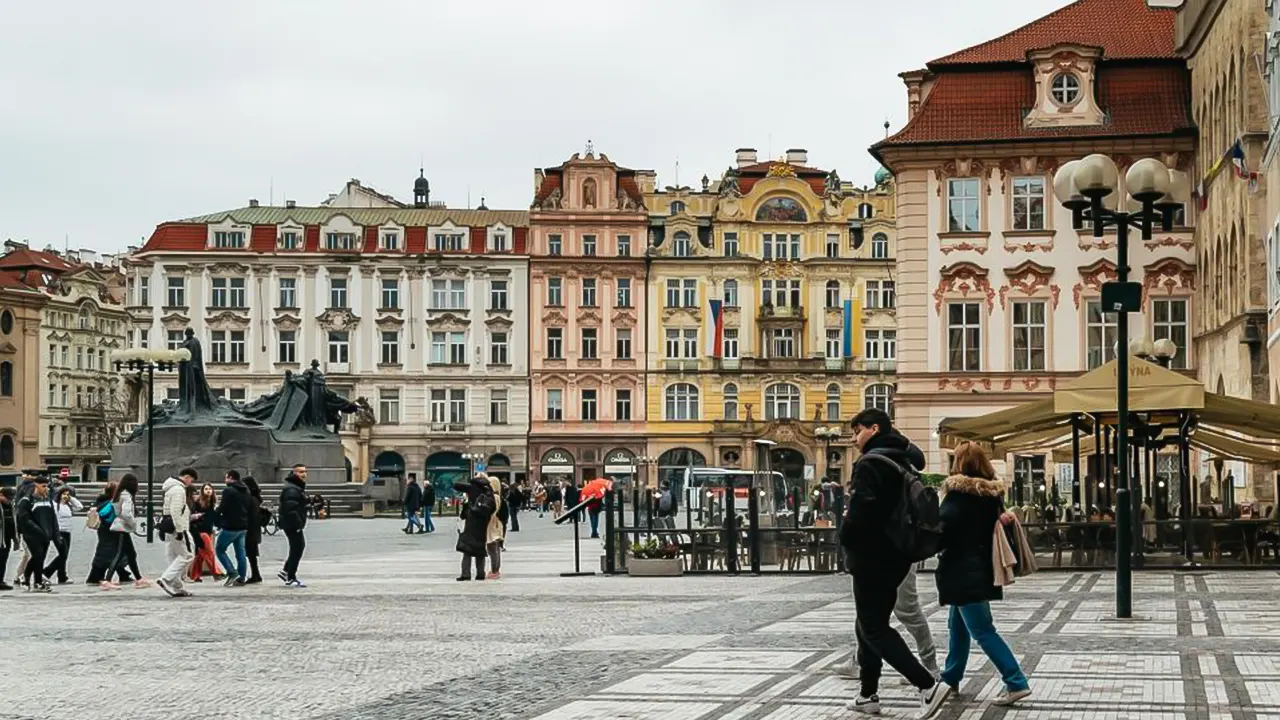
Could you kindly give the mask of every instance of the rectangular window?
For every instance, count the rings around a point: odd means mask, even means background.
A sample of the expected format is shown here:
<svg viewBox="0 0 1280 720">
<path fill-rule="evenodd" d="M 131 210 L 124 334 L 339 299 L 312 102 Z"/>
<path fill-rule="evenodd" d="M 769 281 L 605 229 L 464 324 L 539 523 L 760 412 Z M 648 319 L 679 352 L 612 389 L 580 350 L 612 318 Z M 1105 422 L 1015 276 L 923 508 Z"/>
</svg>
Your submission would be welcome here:
<svg viewBox="0 0 1280 720">
<path fill-rule="evenodd" d="M 800 280 L 762 280 L 762 303 L 766 305 L 774 305 L 778 307 L 800 307 Z"/>
<path fill-rule="evenodd" d="M 169 330 L 166 335 L 166 348 L 171 351 L 178 349 L 183 341 L 185 332 L 181 331 Z"/>
<path fill-rule="evenodd" d="M 461 310 L 466 309 L 466 281 L 461 279 L 455 280 L 433 279 L 431 287 L 431 309 Z"/>
<path fill-rule="evenodd" d="M 398 331 L 381 331 L 381 337 L 380 360 L 382 365 L 400 365 L 399 353 L 400 345 Z"/>
<path fill-rule="evenodd" d="M 559 389 L 547 389 L 547 420 L 552 421 L 561 421 L 564 419 L 563 414 L 563 390 Z"/>
<path fill-rule="evenodd" d="M 692 253 L 692 246 L 691 237 L 686 233 L 682 232 L 678 232 L 674 235 L 673 242 L 673 255 L 676 257 L 689 257 Z"/>
<path fill-rule="evenodd" d="M 978 178 L 955 178 L 948 180 L 948 211 L 949 221 L 948 228 L 949 232 L 978 232 L 980 228 L 980 182 Z"/>
<path fill-rule="evenodd" d="M 466 341 L 464 332 L 450 332 L 448 340 L 449 342 L 449 363 L 453 365 L 464 365 L 467 363 L 466 354 Z"/>
<path fill-rule="evenodd" d="M 334 277 L 329 280 L 330 285 L 329 304 L 329 308 L 347 308 L 347 278 L 342 278 Z"/>
<path fill-rule="evenodd" d="M 680 279 L 667 279 L 666 284 L 666 307 L 680 307 Z"/>
<path fill-rule="evenodd" d="M 492 389 L 490 392 L 489 415 L 489 423 L 493 425 L 506 425 L 509 421 L 509 407 L 508 390 L 504 389 Z"/>
<path fill-rule="evenodd" d="M 296 278 L 279 278 L 279 308 L 297 308 L 297 282 Z"/>
<path fill-rule="evenodd" d="M 597 305 L 597 280 L 594 278 L 583 278 L 581 288 L 581 305 L 587 307 L 593 307 Z"/>
<path fill-rule="evenodd" d="M 331 232 L 326 234 L 326 243 L 325 248 L 329 250 L 352 251 L 356 249 L 356 235 L 352 233 L 343 233 Z"/>
<path fill-rule="evenodd" d="M 980 303 L 960 303 L 948 304 L 948 366 L 951 371 L 974 372 L 981 370 L 981 340 Z"/>
<path fill-rule="evenodd" d="M 283 231 L 279 234 L 278 243 L 278 248 L 284 250 L 298 250 L 301 246 L 301 241 L 300 234 L 295 231 Z"/>
<path fill-rule="evenodd" d="M 626 308 L 631 307 L 631 278 L 616 278 L 616 284 L 617 294 L 616 301 L 616 306 L 620 308 Z"/>
<path fill-rule="evenodd" d="M 689 308 L 693 308 L 697 307 L 697 279 L 683 279 L 683 306 Z"/>
<path fill-rule="evenodd" d="M 563 360 L 563 328 L 547 328 L 546 352 L 548 360 Z"/>
<path fill-rule="evenodd" d="M 595 328 L 583 328 L 581 331 L 581 357 L 585 360 L 591 360 L 598 359 L 598 330 Z"/>
<path fill-rule="evenodd" d="M 631 239 L 630 235 L 617 235 L 617 256 L 622 257 L 629 257 L 631 254 Z"/>
<path fill-rule="evenodd" d="M 739 249 L 738 236 L 736 232 L 725 232 L 723 240 L 723 257 L 739 257 Z"/>
<path fill-rule="evenodd" d="M 346 331 L 330 331 L 328 334 L 328 357 L 330 363 L 341 364 L 349 363 L 349 333 Z"/>
<path fill-rule="evenodd" d="M 211 334 L 210 347 L 210 364 L 225 364 L 227 361 L 228 352 L 226 331 L 213 331 Z"/>
<path fill-rule="evenodd" d="M 399 279 L 381 279 L 381 309 L 399 309 Z"/>
<path fill-rule="evenodd" d="M 631 421 L 631 404 L 632 402 L 630 389 L 617 389 L 615 392 L 615 415 L 614 419 L 617 421 Z"/>
<path fill-rule="evenodd" d="M 509 349 L 508 334 L 505 332 L 492 332 L 490 340 L 490 365 L 509 365 Z"/>
<path fill-rule="evenodd" d="M 739 308 L 738 284 L 736 280 L 729 279 L 724 282 L 722 292 L 722 298 L 724 306 L 730 308 Z"/>
<path fill-rule="evenodd" d="M 242 364 L 246 362 L 246 333 L 243 331 L 230 331 L 230 362 L 234 364 Z"/>
<path fill-rule="evenodd" d="M 665 331 L 665 357 L 668 359 L 680 359 L 680 331 L 675 329 L 669 329 Z"/>
<path fill-rule="evenodd" d="M 1045 226 L 1045 182 L 1043 177 L 1015 177 L 1012 181 L 1012 212 L 1011 225 L 1013 230 L 1043 230 Z"/>
<path fill-rule="evenodd" d="M 558 307 L 563 305 L 562 292 L 562 279 L 559 277 L 550 277 L 547 281 L 547 304 L 550 306 Z"/>
<path fill-rule="evenodd" d="M 876 233 L 872 236 L 871 245 L 871 255 L 872 259 L 889 259 L 889 244 L 887 235 L 883 233 Z"/>
<path fill-rule="evenodd" d="M 1186 369 L 1188 365 L 1187 357 L 1188 337 L 1188 301 L 1184 299 L 1160 299 L 1152 301 L 1153 331 L 1152 336 L 1153 340 L 1170 339 L 1177 347 L 1177 352 L 1169 365 L 1174 369 Z"/>
<path fill-rule="evenodd" d="M 563 237 L 559 234 L 552 234 L 548 236 L 548 254 L 554 256 L 562 255 L 563 249 Z"/>
<path fill-rule="evenodd" d="M 594 389 L 583 389 L 581 392 L 581 419 L 584 421 L 594 421 L 598 419 L 598 391 Z"/>
<path fill-rule="evenodd" d="M 167 307 L 186 307 L 185 290 L 185 277 L 167 277 Z"/>
<path fill-rule="evenodd" d="M 884 360 L 896 360 L 896 330 L 883 330 L 881 334 L 882 336 L 882 354 Z"/>
<path fill-rule="evenodd" d="M 583 256 L 597 256 L 597 235 L 583 235 Z"/>
<path fill-rule="evenodd" d="M 1088 300 L 1086 304 L 1086 359 L 1087 369 L 1094 369 L 1114 359 L 1118 330 L 1116 313 L 1104 313 L 1101 300 Z"/>
<path fill-rule="evenodd" d="M 397 251 L 400 249 L 399 232 L 385 231 L 381 234 L 382 248 L 383 250 L 392 251 Z"/>
<path fill-rule="evenodd" d="M 796 352 L 794 330 L 790 328 L 779 328 L 771 331 L 772 347 L 772 357 L 777 358 L 792 358 L 796 356 Z"/>
<path fill-rule="evenodd" d="M 149 277 L 143 276 L 138 279 L 138 304 L 145 307 L 150 307 L 150 302 L 149 289 L 150 281 Z"/>
<path fill-rule="evenodd" d="M 243 231 L 216 231 L 214 234 L 214 248 L 221 249 L 242 249 L 245 245 L 245 235 Z"/>
<path fill-rule="evenodd" d="M 894 281 L 867 280 L 866 285 L 866 308 L 871 309 L 893 309 L 896 304 L 896 285 Z"/>
<path fill-rule="evenodd" d="M 56 407 L 56 394 L 57 386 L 54 384 L 50 384 L 48 387 L 48 398 L 47 407 Z"/>
<path fill-rule="evenodd" d="M 828 259 L 840 258 L 840 234 L 826 234 L 825 254 Z"/>
<path fill-rule="evenodd" d="M 508 236 L 504 233 L 496 233 L 493 235 L 492 248 L 494 252 L 507 252 L 510 248 L 508 241 Z"/>
<path fill-rule="evenodd" d="M 76 363 L 75 365 L 76 369 L 84 369 L 84 348 L 77 346 L 76 349 Z"/>
<path fill-rule="evenodd" d="M 61 405 L 63 407 L 69 407 L 69 385 L 63 384 L 60 389 Z"/>
<path fill-rule="evenodd" d="M 490 309 L 495 310 L 509 310 L 508 297 L 508 281 L 504 280 L 490 280 Z"/>
<path fill-rule="evenodd" d="M 825 331 L 826 358 L 842 358 L 842 339 L 841 335 L 842 331 L 837 329 L 835 330 L 829 329 Z"/>
<path fill-rule="evenodd" d="M 615 359 L 622 360 L 630 360 L 632 357 L 632 329 L 617 329 L 615 332 Z"/>
<path fill-rule="evenodd" d="M 1013 340 L 1013 369 L 1017 371 L 1042 371 L 1046 369 L 1046 303 L 1042 301 L 1017 301 L 1012 304 Z"/>
<path fill-rule="evenodd" d="M 685 329 L 683 332 L 683 345 L 684 357 L 687 359 L 696 359 L 698 355 L 697 345 L 698 331 L 695 329 Z"/>
<path fill-rule="evenodd" d="M 762 237 L 762 258 L 767 261 L 772 260 L 774 256 L 773 235 L 765 232 Z"/>
<path fill-rule="evenodd" d="M 430 406 L 431 422 L 435 424 L 442 424 L 447 422 L 447 411 L 448 407 L 447 402 L 447 391 L 442 389 L 434 389 L 430 391 Z"/>
<path fill-rule="evenodd" d="M 722 349 L 724 359 L 739 359 L 739 330 L 736 328 L 726 328 L 723 330 Z"/>
<path fill-rule="evenodd" d="M 228 280 L 224 278 L 211 278 L 211 287 L 210 306 L 216 308 L 228 308 L 227 287 Z"/>
<path fill-rule="evenodd" d="M 449 422 L 452 424 L 465 424 L 467 419 L 466 404 L 466 389 L 451 389 L 449 392 Z"/>
<path fill-rule="evenodd" d="M 296 363 L 296 331 L 292 330 L 279 330 L 277 362 L 291 364 Z"/>
<path fill-rule="evenodd" d="M 434 249 L 438 252 L 462 252 L 466 249 L 465 237 L 465 233 L 436 233 L 434 236 Z"/>
<path fill-rule="evenodd" d="M 379 390 L 379 422 L 382 424 L 399 424 L 400 420 L 400 393 L 399 389 L 393 389 L 383 388 Z"/>
<path fill-rule="evenodd" d="M 61 348 L 61 358 L 62 362 L 60 366 L 70 368 L 69 351 L 69 346 L 63 345 Z M 179 334 L 179 344 L 181 341 L 181 334 Z M 177 349 L 176 344 L 172 349 Z"/>
</svg>

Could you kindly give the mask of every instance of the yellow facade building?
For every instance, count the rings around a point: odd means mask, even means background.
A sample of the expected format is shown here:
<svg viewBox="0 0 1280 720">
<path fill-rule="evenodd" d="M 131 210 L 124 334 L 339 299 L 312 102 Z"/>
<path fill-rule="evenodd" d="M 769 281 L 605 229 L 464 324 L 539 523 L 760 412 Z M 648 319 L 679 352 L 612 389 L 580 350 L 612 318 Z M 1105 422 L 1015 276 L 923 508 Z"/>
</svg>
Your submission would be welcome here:
<svg viewBox="0 0 1280 720">
<path fill-rule="evenodd" d="M 754 469 L 767 460 L 756 440 L 772 440 L 767 461 L 794 481 L 809 484 L 828 473 L 843 476 L 849 462 L 847 420 L 866 404 L 892 410 L 896 353 L 893 180 L 882 170 L 871 188 L 861 189 L 841 180 L 836 172 L 810 167 L 804 150 L 790 150 L 782 160 L 759 162 L 755 150 L 743 149 L 717 183 L 704 176 L 701 189 L 670 187 L 645 195 L 650 218 L 647 334 L 650 346 L 647 374 L 648 455 L 656 459 L 660 479 L 690 464 Z"/>
</svg>

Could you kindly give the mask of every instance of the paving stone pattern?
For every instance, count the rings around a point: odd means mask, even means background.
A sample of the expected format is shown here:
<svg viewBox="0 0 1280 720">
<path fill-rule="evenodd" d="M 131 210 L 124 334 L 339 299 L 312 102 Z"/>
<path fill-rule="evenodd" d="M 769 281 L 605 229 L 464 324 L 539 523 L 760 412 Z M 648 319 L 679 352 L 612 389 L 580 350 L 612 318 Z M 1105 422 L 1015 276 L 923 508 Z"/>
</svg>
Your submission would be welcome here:
<svg viewBox="0 0 1280 720">
<path fill-rule="evenodd" d="M 523 532 L 512 536 L 501 581 L 458 583 L 451 520 L 434 536 L 405 537 L 391 520 L 333 520 L 312 524 L 302 576 L 312 587 L 293 592 L 274 582 L 240 590 L 196 584 L 192 600 L 168 600 L 156 589 L 109 593 L 73 585 L 48 596 L 0 594 L 0 718 L 63 719 L 116 716 L 138 719 L 181 717 L 224 718 L 623 720 L 819 720 L 851 717 L 843 707 L 857 687 L 834 670 L 849 661 L 853 612 L 847 577 L 560 578 L 572 565 L 571 531 L 529 516 Z M 1261 571 L 1211 574 L 1140 573 L 1135 579 L 1135 622 L 1111 622 L 1113 576 L 1098 573 L 1042 574 L 1018 582 L 995 607 L 997 622 L 1030 676 L 1035 695 L 1012 710 L 991 706 L 1001 682 L 976 647 L 960 694 L 939 716 L 948 720 L 1239 720 L 1280 720 L 1280 573 Z M 887 675 L 881 692 L 888 717 L 911 717 L 911 689 Z M 920 587 L 940 649 L 945 654 L 946 614 L 935 603 L 931 575 L 921 575 Z M 264 545 L 263 571 L 273 576 L 285 552 L 283 536 Z M 82 578 L 93 538 L 77 532 L 73 564 Z M 142 546 L 143 570 L 159 570 L 162 549 Z M 583 563 L 596 563 L 599 545 L 583 539 Z"/>
</svg>

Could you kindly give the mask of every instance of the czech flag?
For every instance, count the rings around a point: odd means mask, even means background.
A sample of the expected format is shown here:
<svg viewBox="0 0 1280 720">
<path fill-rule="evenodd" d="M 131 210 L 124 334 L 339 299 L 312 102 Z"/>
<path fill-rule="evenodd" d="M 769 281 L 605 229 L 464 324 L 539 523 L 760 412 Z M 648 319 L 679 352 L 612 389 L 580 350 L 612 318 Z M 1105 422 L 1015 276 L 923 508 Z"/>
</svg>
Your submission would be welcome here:
<svg viewBox="0 0 1280 720">
<path fill-rule="evenodd" d="M 1245 163 L 1245 157 L 1241 141 L 1237 139 L 1231 148 L 1229 154 L 1233 167 L 1235 173 L 1238 178 L 1245 179 L 1249 176 Z"/>
<path fill-rule="evenodd" d="M 713 335 L 712 340 L 713 357 L 720 358 L 722 354 L 723 346 L 723 301 L 719 299 L 712 299 L 709 301 Z"/>
</svg>

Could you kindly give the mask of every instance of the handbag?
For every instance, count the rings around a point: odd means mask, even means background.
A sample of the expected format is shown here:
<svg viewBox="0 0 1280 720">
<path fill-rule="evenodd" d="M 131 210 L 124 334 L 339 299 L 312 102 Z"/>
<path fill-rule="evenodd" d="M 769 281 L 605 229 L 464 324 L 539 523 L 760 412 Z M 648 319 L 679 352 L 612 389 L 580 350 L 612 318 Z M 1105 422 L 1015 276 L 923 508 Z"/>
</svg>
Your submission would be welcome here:
<svg viewBox="0 0 1280 720">
<path fill-rule="evenodd" d="M 85 523 L 87 529 L 94 530 L 98 530 L 101 526 L 102 520 L 96 509 L 97 508 L 91 508 L 89 512 L 87 513 Z"/>
<path fill-rule="evenodd" d="M 157 530 L 163 535 L 169 535 L 176 534 L 176 528 L 172 516 L 167 514 L 162 516 L 157 526 Z"/>
</svg>

